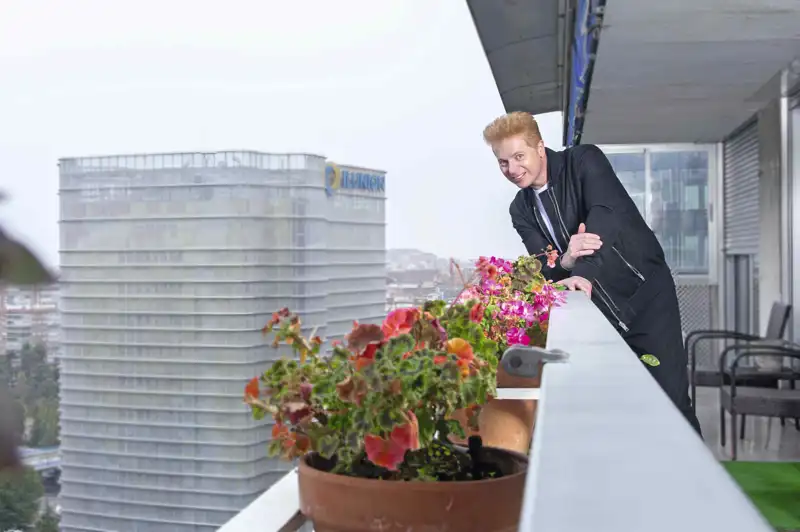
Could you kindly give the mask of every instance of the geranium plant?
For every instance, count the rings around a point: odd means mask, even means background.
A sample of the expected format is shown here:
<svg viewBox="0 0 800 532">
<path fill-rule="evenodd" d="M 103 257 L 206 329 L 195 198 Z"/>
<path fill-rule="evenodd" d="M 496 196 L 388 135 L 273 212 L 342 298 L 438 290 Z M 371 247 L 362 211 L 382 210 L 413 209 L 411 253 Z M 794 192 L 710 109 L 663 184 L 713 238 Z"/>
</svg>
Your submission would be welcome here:
<svg viewBox="0 0 800 532">
<path fill-rule="evenodd" d="M 521 256 L 514 262 L 495 257 L 480 257 L 476 263 L 476 279 L 464 283 L 465 287 L 456 301 L 478 300 L 480 304 L 475 313 L 483 313 L 480 323 L 488 338 L 496 342 L 498 349 L 498 356 L 511 345 L 530 345 L 544 347 L 545 343 L 550 310 L 564 300 L 563 292 L 564 288 L 546 279 L 542 272 L 542 258 L 548 267 L 553 268 L 559 253 L 549 246 L 542 254 L 535 256 Z"/>
<path fill-rule="evenodd" d="M 307 338 L 301 334 L 301 319 L 287 309 L 277 312 L 265 328 L 265 333 L 274 335 L 273 345 L 289 344 L 297 355 L 294 359 L 277 361 L 260 377 L 252 379 L 245 387 L 245 400 L 258 420 L 269 414 L 274 421 L 269 453 L 291 459 L 313 452 L 323 459 L 331 472 L 359 477 L 398 480 L 468 480 L 486 475 L 470 465 L 470 453 L 456 449 L 449 440 L 451 433 L 464 437 L 463 428 L 450 417 L 459 408 L 475 413 L 496 393 L 497 344 L 485 336 L 482 324 L 485 315 L 476 312 L 478 302 L 447 305 L 442 301 L 433 301 L 420 308 L 399 309 L 390 313 L 381 325 L 355 323 L 345 342 L 334 346 L 331 355 L 323 356 L 320 352 L 322 341 L 318 337 Z"/>
</svg>

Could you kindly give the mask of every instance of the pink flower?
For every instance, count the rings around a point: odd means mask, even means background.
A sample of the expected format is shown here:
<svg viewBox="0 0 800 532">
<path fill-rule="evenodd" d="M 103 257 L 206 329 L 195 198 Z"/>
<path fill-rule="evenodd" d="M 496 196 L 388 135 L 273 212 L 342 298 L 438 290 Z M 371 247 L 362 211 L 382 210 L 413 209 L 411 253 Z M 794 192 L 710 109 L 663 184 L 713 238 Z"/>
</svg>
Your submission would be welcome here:
<svg viewBox="0 0 800 532">
<path fill-rule="evenodd" d="M 506 336 L 507 341 L 509 345 L 530 345 L 530 339 L 526 333 L 524 329 L 517 327 L 513 327 L 507 331 Z"/>
</svg>

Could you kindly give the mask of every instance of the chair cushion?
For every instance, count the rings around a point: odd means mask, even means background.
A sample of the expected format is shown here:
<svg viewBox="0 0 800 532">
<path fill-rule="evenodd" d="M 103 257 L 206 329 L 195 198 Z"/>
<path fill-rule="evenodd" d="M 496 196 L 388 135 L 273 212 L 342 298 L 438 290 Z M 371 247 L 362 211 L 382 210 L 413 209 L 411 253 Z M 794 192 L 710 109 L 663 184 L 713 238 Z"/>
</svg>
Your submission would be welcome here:
<svg viewBox="0 0 800 532">
<path fill-rule="evenodd" d="M 736 386 L 736 397 L 731 398 L 731 389 L 727 387 L 720 388 L 720 399 L 722 407 L 726 410 L 742 414 L 775 417 L 800 417 L 800 390 L 762 388 L 756 387 Z"/>
<path fill-rule="evenodd" d="M 779 370 L 768 370 L 751 367 L 743 367 L 737 368 L 736 375 L 736 380 L 737 384 L 748 386 L 768 388 L 777 388 L 778 382 L 785 380 L 800 379 L 800 372 L 789 368 L 782 368 Z M 697 368 L 695 374 L 695 384 L 698 386 L 715 387 L 720 385 L 720 374 L 718 370 L 707 368 Z M 730 385 L 731 381 L 731 375 L 727 371 L 724 376 L 724 384 Z"/>
</svg>

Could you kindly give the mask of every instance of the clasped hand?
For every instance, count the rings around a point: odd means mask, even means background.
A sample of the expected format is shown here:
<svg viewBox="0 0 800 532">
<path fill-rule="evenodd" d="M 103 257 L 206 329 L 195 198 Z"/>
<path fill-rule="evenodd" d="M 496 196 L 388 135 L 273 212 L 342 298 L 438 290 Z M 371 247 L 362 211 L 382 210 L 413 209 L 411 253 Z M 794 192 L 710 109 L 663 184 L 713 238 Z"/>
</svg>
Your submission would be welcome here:
<svg viewBox="0 0 800 532">
<path fill-rule="evenodd" d="M 578 233 L 571 236 L 567 251 L 561 258 L 561 266 L 570 271 L 574 266 L 577 258 L 584 256 L 589 256 L 593 254 L 602 247 L 602 242 L 599 236 L 595 234 L 586 232 L 585 224 L 581 223 L 578 229 Z M 579 276 L 572 276 L 555 284 L 561 285 L 572 291 L 578 290 L 585 292 L 587 296 L 591 296 L 592 288 L 591 282 L 584 278 Z"/>
<path fill-rule="evenodd" d="M 571 236 L 568 248 L 561 258 L 561 266 L 570 271 L 575 265 L 576 260 L 580 257 L 591 255 L 602 247 L 602 242 L 599 235 L 586 232 L 585 224 L 581 223 L 578 229 L 578 233 Z"/>
</svg>

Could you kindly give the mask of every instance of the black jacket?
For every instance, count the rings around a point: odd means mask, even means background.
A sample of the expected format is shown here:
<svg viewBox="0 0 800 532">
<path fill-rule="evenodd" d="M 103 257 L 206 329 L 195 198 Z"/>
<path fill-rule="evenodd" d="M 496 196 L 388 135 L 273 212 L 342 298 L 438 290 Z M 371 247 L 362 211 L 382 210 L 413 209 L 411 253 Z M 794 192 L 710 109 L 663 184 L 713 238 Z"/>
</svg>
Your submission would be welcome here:
<svg viewBox="0 0 800 532">
<path fill-rule="evenodd" d="M 548 268 L 542 256 L 543 272 L 548 279 L 558 281 L 572 275 L 583 277 L 593 283 L 592 299 L 609 320 L 623 333 L 627 333 L 635 322 L 636 315 L 663 289 L 674 286 L 669 268 L 666 263 L 662 247 L 617 177 L 609 161 L 600 149 L 593 145 L 581 145 L 559 152 L 547 150 L 548 189 L 542 193 L 550 195 L 557 207 L 557 220 L 550 219 L 564 252 L 571 236 L 577 234 L 579 223 L 585 223 L 587 232 L 598 234 L 603 242 L 602 248 L 593 255 L 579 258 L 572 271 L 566 271 L 558 261 L 555 268 Z M 510 207 L 512 222 L 530 255 L 541 254 L 549 244 L 558 249 L 543 222 L 533 188 L 519 190 Z"/>
</svg>

